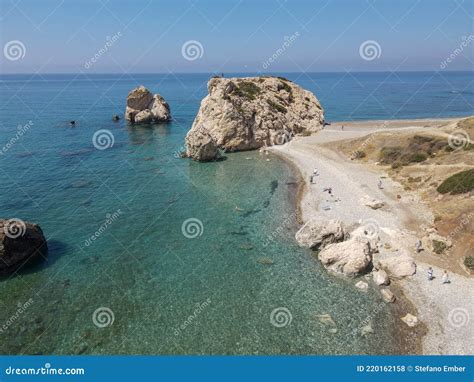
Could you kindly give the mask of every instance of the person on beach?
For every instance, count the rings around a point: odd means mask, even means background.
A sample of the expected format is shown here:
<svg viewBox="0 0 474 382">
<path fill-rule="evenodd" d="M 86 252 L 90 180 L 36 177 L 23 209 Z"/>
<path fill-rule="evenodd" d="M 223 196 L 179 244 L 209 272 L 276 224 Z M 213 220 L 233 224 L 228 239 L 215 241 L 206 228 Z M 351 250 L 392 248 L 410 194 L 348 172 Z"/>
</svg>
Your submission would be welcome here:
<svg viewBox="0 0 474 382">
<path fill-rule="evenodd" d="M 429 281 L 433 280 L 433 271 L 432 267 L 429 267 L 428 270 L 428 279 Z"/>
<path fill-rule="evenodd" d="M 314 176 L 317 176 L 318 174 L 318 172 L 316 168 L 314 168 L 313 173 Z"/>
<path fill-rule="evenodd" d="M 379 180 L 378 187 L 379 189 L 383 189 L 382 180 Z"/>
<path fill-rule="evenodd" d="M 422 245 L 421 239 L 420 241 L 419 239 L 415 244 L 415 248 L 417 253 L 419 253 L 423 250 Z"/>
<path fill-rule="evenodd" d="M 344 125 L 341 125 L 341 130 L 344 130 Z"/>
<path fill-rule="evenodd" d="M 445 284 L 449 284 L 450 282 L 448 274 L 446 270 L 445 270 L 442 277 L 442 283 Z"/>
</svg>

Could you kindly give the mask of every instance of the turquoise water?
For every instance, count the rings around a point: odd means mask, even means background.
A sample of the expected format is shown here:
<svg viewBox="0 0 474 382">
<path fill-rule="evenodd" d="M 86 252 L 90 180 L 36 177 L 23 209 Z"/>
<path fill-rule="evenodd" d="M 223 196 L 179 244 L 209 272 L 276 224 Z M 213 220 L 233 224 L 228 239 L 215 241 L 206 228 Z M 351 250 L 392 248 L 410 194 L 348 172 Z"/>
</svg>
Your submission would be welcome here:
<svg viewBox="0 0 474 382">
<path fill-rule="evenodd" d="M 293 239 L 297 227 L 293 213 L 296 188 L 292 170 L 278 158 L 251 152 L 228 155 L 225 161 L 202 164 L 175 157 L 205 93 L 208 75 L 160 75 L 75 77 L 71 76 L 2 76 L 0 83 L 0 137 L 3 146 L 16 135 L 17 127 L 32 121 L 31 127 L 0 156 L 2 177 L 0 197 L 1 217 L 19 218 L 40 224 L 49 242 L 49 261 L 0 280 L 0 354 L 303 354 L 390 353 L 399 351 L 393 337 L 396 331 L 395 320 L 376 292 L 361 293 L 353 286 L 354 282 L 331 277 L 309 252 L 296 246 Z M 471 79 L 465 72 L 448 75 L 451 86 L 436 76 L 411 98 L 415 84 L 424 84 L 432 74 L 398 74 L 407 86 L 388 84 L 394 92 L 385 91 L 363 107 L 356 108 L 376 87 L 380 74 L 360 74 L 357 80 L 367 87 L 359 90 L 349 75 L 324 74 L 300 77 L 298 83 L 314 91 L 320 99 L 330 120 L 404 118 L 467 115 L 474 95 L 465 89 Z M 132 128 L 110 120 L 113 114 L 122 114 L 127 91 L 140 83 L 161 94 L 169 101 L 174 119 L 171 124 Z M 111 131 L 115 144 L 106 150 L 95 149 L 91 138 L 99 128 Z M 278 308 L 285 308 L 281 317 L 292 318 L 285 327 L 271 321 L 271 313 Z M 375 334 L 362 337 L 358 330 L 370 316 Z M 316 318 L 322 314 L 331 314 L 338 331 Z M 191 228 L 183 234 L 183 223 L 189 219 L 197 221 L 197 233 Z M 101 328 L 104 316 L 114 323 Z M 397 114 L 392 113 L 405 101 L 411 99 Z M 105 315 L 93 315 L 101 307 Z M 67 121 L 78 121 L 73 129 Z M 336 92 L 345 94 L 336 100 Z M 296 80 L 296 73 L 287 76 Z"/>
</svg>

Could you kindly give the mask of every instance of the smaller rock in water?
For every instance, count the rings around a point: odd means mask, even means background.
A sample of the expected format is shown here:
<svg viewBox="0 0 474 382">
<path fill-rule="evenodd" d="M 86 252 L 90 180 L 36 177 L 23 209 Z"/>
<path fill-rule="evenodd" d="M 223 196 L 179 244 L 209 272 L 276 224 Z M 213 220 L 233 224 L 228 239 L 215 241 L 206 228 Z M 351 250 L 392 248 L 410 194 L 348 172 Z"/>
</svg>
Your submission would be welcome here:
<svg viewBox="0 0 474 382">
<path fill-rule="evenodd" d="M 273 265 L 274 263 L 274 261 L 269 258 L 264 258 L 266 257 L 258 259 L 258 261 L 260 264 L 267 265 Z"/>
<path fill-rule="evenodd" d="M 331 315 L 327 314 L 318 314 L 314 316 L 322 323 L 329 326 L 336 327 L 336 324 Z"/>
<path fill-rule="evenodd" d="M 369 290 L 368 289 L 368 283 L 367 283 L 363 281 L 359 281 L 354 285 L 359 289 L 365 291 Z"/>
<path fill-rule="evenodd" d="M 133 124 L 134 123 L 166 122 L 171 120 L 171 115 L 169 105 L 160 94 L 152 94 L 148 89 L 143 86 L 139 86 L 128 93 L 125 115 L 126 120 Z"/>
<path fill-rule="evenodd" d="M 394 302 L 396 299 L 395 295 L 387 288 L 383 288 L 385 289 L 381 289 L 381 293 L 383 298 L 385 302 L 390 303 Z"/>
<path fill-rule="evenodd" d="M 115 115 L 112 117 L 112 121 L 117 122 L 120 120 L 120 119 L 119 115 Z"/>
<path fill-rule="evenodd" d="M 362 336 L 366 336 L 370 334 L 374 333 L 374 331 L 371 324 L 369 323 L 361 328 L 361 334 Z"/>
<path fill-rule="evenodd" d="M 415 327 L 418 323 L 418 318 L 415 316 L 409 313 L 408 313 L 403 317 L 401 317 L 401 320 L 407 324 L 407 326 L 411 327 Z"/>
</svg>

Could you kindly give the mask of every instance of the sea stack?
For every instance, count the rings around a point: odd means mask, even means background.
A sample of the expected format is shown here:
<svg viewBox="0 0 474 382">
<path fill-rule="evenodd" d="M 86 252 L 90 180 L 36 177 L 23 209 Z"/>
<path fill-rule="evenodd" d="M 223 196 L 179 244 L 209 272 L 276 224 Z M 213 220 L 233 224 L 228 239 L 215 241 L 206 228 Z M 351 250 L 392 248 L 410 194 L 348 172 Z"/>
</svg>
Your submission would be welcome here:
<svg viewBox="0 0 474 382">
<path fill-rule="evenodd" d="M 125 114 L 125 119 L 133 124 L 145 124 L 155 122 L 166 122 L 171 120 L 170 106 L 160 94 L 152 94 L 148 89 L 143 86 L 140 86 L 130 91 L 127 97 L 127 102 Z"/>
<path fill-rule="evenodd" d="M 324 111 L 315 95 L 309 91 L 304 89 L 283 77 L 263 77 L 233 78 L 212 78 L 208 83 L 208 95 L 202 100 L 200 108 L 191 128 L 186 137 L 187 156 L 200 161 L 208 161 L 216 159 L 220 149 L 227 152 L 257 149 L 261 147 L 282 144 L 292 139 L 293 135 L 308 134 L 319 131 L 324 123 Z"/>
<path fill-rule="evenodd" d="M 10 274 L 27 263 L 46 258 L 48 251 L 46 240 L 40 227 L 35 224 L 17 219 L 0 219 L 0 275 Z"/>
</svg>

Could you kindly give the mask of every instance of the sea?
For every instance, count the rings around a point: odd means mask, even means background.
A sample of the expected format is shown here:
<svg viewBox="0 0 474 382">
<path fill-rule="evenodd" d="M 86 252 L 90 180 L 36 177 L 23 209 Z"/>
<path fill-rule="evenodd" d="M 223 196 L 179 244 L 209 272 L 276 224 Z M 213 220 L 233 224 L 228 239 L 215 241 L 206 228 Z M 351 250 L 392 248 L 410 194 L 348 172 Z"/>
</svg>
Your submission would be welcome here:
<svg viewBox="0 0 474 382">
<path fill-rule="evenodd" d="M 363 293 L 353 285 L 357 282 L 328 274 L 311 251 L 298 247 L 293 238 L 298 226 L 295 210 L 298 176 L 290 166 L 276 156 L 249 152 L 227 154 L 225 160 L 203 164 L 180 158 L 185 136 L 206 93 L 210 74 L 79 74 L 0 75 L 0 218 L 30 221 L 39 224 L 48 240 L 49 259 L 0 279 L 0 354 L 400 354 L 399 321 L 374 287 Z M 324 107 L 327 121 L 372 120 L 457 117 L 474 114 L 473 72 L 401 72 L 397 73 L 277 73 L 314 92 Z M 123 116 L 128 91 L 141 84 L 162 95 L 170 104 L 173 122 L 148 126 L 129 126 L 123 118 L 114 123 L 112 115 Z M 225 77 L 252 75 L 224 73 Z"/>
</svg>

